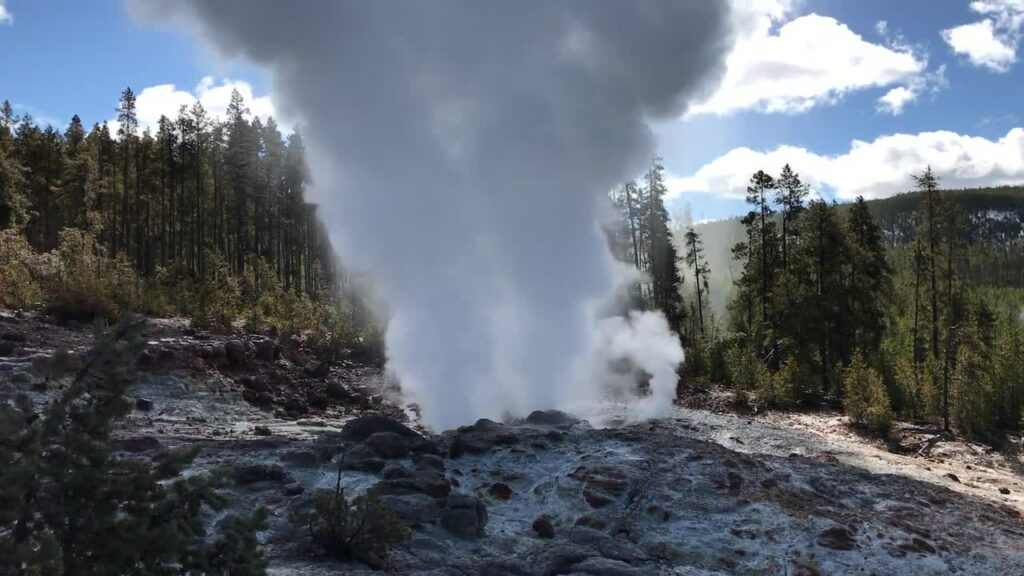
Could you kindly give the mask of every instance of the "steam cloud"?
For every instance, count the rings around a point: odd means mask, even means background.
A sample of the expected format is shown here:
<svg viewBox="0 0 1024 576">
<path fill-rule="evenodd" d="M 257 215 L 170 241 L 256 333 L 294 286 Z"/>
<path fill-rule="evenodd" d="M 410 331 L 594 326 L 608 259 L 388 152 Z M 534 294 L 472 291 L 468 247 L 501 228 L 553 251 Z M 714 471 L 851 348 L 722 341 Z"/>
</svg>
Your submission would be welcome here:
<svg viewBox="0 0 1024 576">
<path fill-rule="evenodd" d="M 436 429 L 551 407 L 581 410 L 610 392 L 632 389 L 611 366 L 624 357 L 651 375 L 650 394 L 635 404 L 637 418 L 657 415 L 671 404 L 682 351 L 661 315 L 637 312 L 627 317 L 599 318 L 599 312 L 616 291 L 615 268 L 599 228 L 608 189 L 642 171 L 654 152 L 649 120 L 682 114 L 690 101 L 706 95 L 720 76 L 724 55 L 732 43 L 728 3 L 704 0 L 478 0 L 291 2 L 276 0 L 128 0 L 143 17 L 184 21 L 221 55 L 246 59 L 270 70 L 276 103 L 290 117 L 302 119 L 317 200 L 334 245 L 348 266 L 369 272 L 388 309 L 387 355 L 405 393 L 420 404 L 425 422 Z"/>
</svg>

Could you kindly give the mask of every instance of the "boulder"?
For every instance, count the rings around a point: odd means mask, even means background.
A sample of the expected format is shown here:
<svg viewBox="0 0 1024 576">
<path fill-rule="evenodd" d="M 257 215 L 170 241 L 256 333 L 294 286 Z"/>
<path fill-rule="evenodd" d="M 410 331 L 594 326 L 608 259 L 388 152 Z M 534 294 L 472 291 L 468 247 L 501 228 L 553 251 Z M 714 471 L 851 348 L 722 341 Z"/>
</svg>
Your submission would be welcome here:
<svg viewBox="0 0 1024 576">
<path fill-rule="evenodd" d="M 241 364 L 246 360 L 247 352 L 245 343 L 240 340 L 234 339 L 228 341 L 224 344 L 225 354 L 229 362 L 233 364 Z"/>
<path fill-rule="evenodd" d="M 858 547 L 854 536 L 847 527 L 839 526 L 833 526 L 822 531 L 817 540 L 818 545 L 827 548 L 835 550 L 852 550 Z"/>
<path fill-rule="evenodd" d="M 537 426 L 559 426 L 573 423 L 575 419 L 567 413 L 557 410 L 538 410 L 529 414 L 526 419 L 526 422 Z"/>
<path fill-rule="evenodd" d="M 234 474 L 235 483 L 241 485 L 246 485 L 261 482 L 270 482 L 282 484 L 286 484 L 293 481 L 292 477 L 281 467 L 277 465 L 259 464 L 253 464 L 239 467 L 235 469 Z"/>
<path fill-rule="evenodd" d="M 506 484 L 502 482 L 497 482 L 488 487 L 488 494 L 493 497 L 500 500 L 506 500 L 510 499 L 513 493 L 512 489 Z"/>
<path fill-rule="evenodd" d="M 539 537 L 549 539 L 555 537 L 555 530 L 551 520 L 544 516 L 540 516 L 534 520 L 531 526 L 533 530 Z"/>
<path fill-rule="evenodd" d="M 408 446 L 406 438 L 394 432 L 377 432 L 367 437 L 363 444 L 380 457 L 385 459 L 404 458 L 408 453 Z"/>
<path fill-rule="evenodd" d="M 391 432 L 407 438 L 417 438 L 418 434 L 404 425 L 391 418 L 377 414 L 368 414 L 352 419 L 344 424 L 341 434 L 343 439 L 350 441 L 360 442 L 365 440 L 375 433 L 382 432 Z"/>
<path fill-rule="evenodd" d="M 447 499 L 445 507 L 440 516 L 442 526 L 451 533 L 462 538 L 475 538 L 483 536 L 488 517 L 486 506 L 479 498 L 463 494 L 450 494 Z"/>
<path fill-rule="evenodd" d="M 0 340 L 0 357 L 8 357 L 13 356 L 17 344 L 13 341 L 4 340 Z"/>
<path fill-rule="evenodd" d="M 573 571 L 594 576 L 643 576 L 644 572 L 624 562 L 607 558 L 599 557 L 591 557 L 583 560 L 572 567 Z"/>
<path fill-rule="evenodd" d="M 280 459 L 287 464 L 301 468 L 314 468 L 319 466 L 320 462 L 319 456 L 314 450 L 296 450 L 281 454 Z"/>
<path fill-rule="evenodd" d="M 143 398 L 137 398 L 135 402 L 135 408 L 141 411 L 147 412 L 153 409 L 154 405 L 153 401 L 151 399 Z"/>
<path fill-rule="evenodd" d="M 386 463 L 371 450 L 363 445 L 356 445 L 346 451 L 342 458 L 341 465 L 342 469 L 372 472 L 379 472 Z"/>
<path fill-rule="evenodd" d="M 602 465 L 595 466 L 581 466 L 568 476 L 583 483 L 583 498 L 593 508 L 600 508 L 619 500 L 626 492 L 629 486 L 629 482 L 626 473 L 617 467 Z"/>
<path fill-rule="evenodd" d="M 253 432 L 256 436 L 272 436 L 272 430 L 266 426 L 258 425 L 254 427 Z"/>
<path fill-rule="evenodd" d="M 414 525 L 433 521 L 438 518 L 440 511 L 435 500 L 424 494 L 416 494 L 394 495 L 385 495 L 380 497 L 381 504 L 392 512 L 405 524 Z"/>
<path fill-rule="evenodd" d="M 403 478 L 413 478 L 415 475 L 415 471 L 403 464 L 394 462 L 386 465 L 381 471 L 381 475 L 383 479 L 387 480 Z"/>
<path fill-rule="evenodd" d="M 315 359 L 311 359 L 305 365 L 304 370 L 306 374 L 314 378 L 324 378 L 328 376 L 330 372 L 330 364 Z"/>
<path fill-rule="evenodd" d="M 254 341 L 254 355 L 257 361 L 272 362 L 277 360 L 279 353 L 279 346 L 272 340 L 268 338 Z"/>
<path fill-rule="evenodd" d="M 156 438 L 152 436 L 142 436 L 113 440 L 111 442 L 112 447 L 116 450 L 131 453 L 139 453 L 160 450 L 164 448 L 163 444 Z"/>
</svg>

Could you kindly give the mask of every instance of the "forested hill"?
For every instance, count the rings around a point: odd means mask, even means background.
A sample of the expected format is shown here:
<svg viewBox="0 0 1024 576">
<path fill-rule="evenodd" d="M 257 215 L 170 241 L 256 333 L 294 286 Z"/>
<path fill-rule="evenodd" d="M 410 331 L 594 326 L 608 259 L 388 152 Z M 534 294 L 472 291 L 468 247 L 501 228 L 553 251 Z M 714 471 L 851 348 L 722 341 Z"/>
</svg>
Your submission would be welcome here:
<svg viewBox="0 0 1024 576">
<path fill-rule="evenodd" d="M 956 206 L 963 215 L 967 233 L 966 240 L 972 243 L 999 244 L 1024 240 L 1024 186 L 952 190 L 942 192 L 943 199 Z M 923 196 L 920 192 L 911 192 L 868 202 L 870 211 L 892 244 L 905 244 L 913 239 L 916 225 L 915 216 L 920 207 Z"/>
<path fill-rule="evenodd" d="M 998 284 L 1024 288 L 1024 190 L 1024 186 L 953 190 L 941 191 L 942 198 L 957 206 L 963 218 L 965 234 L 964 241 L 972 245 L 983 265 L 993 273 L 999 272 Z M 739 273 L 740 267 L 733 261 L 732 247 L 744 239 L 744 226 L 738 217 L 701 223 L 695 226 L 696 231 L 702 235 L 710 268 L 710 305 L 716 313 L 721 314 L 731 293 L 733 280 Z M 890 247 L 899 248 L 911 242 L 915 234 L 917 215 L 924 196 L 919 192 L 907 192 L 887 198 L 867 201 L 868 206 Z M 682 245 L 682 229 L 677 230 L 677 244 Z M 840 204 L 841 211 L 845 211 L 850 204 Z"/>
</svg>

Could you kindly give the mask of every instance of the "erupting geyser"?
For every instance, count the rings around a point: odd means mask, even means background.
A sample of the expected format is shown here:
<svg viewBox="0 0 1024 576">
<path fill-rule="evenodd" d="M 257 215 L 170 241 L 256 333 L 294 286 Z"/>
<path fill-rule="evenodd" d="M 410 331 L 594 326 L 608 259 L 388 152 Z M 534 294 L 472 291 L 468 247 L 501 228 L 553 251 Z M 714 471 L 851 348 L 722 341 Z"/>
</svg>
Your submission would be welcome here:
<svg viewBox="0 0 1024 576">
<path fill-rule="evenodd" d="M 303 134 L 310 152 L 315 195 L 334 244 L 347 266 L 369 272 L 388 311 L 387 355 L 405 393 L 420 404 L 425 422 L 436 429 L 543 408 L 583 409 L 621 383 L 609 366 L 623 356 L 652 375 L 649 396 L 637 402 L 637 416 L 654 416 L 671 402 L 682 352 L 662 317 L 651 313 L 599 319 L 600 305 L 614 296 L 616 273 L 599 226 L 608 189 L 640 172 L 654 152 L 649 120 L 683 113 L 689 101 L 704 94 L 720 74 L 724 54 L 731 42 L 727 2 L 703 0 L 430 0 L 361 0 L 311 3 L 274 0 L 132 0 L 137 12 L 152 18 L 181 18 L 222 54 L 243 57 L 270 70 L 275 100 L 292 117 L 303 118 Z"/>
</svg>

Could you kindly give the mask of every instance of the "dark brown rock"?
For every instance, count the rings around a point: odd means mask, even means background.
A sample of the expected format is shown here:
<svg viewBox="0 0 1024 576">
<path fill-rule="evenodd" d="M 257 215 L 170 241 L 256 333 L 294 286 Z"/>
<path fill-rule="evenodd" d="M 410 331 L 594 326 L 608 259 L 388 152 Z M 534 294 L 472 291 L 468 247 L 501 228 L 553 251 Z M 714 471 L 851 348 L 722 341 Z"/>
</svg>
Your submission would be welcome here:
<svg viewBox="0 0 1024 576">
<path fill-rule="evenodd" d="M 510 499 L 513 493 L 512 489 L 506 484 L 502 482 L 497 482 L 488 487 L 488 494 L 496 499 L 505 500 Z"/>
<path fill-rule="evenodd" d="M 539 537 L 549 539 L 555 537 L 555 530 L 551 520 L 544 516 L 540 516 L 534 520 L 531 526 L 533 530 Z"/>
<path fill-rule="evenodd" d="M 846 527 L 840 526 L 834 526 L 821 532 L 817 540 L 818 545 L 827 548 L 835 550 L 852 550 L 858 547 L 853 534 Z"/>
</svg>

